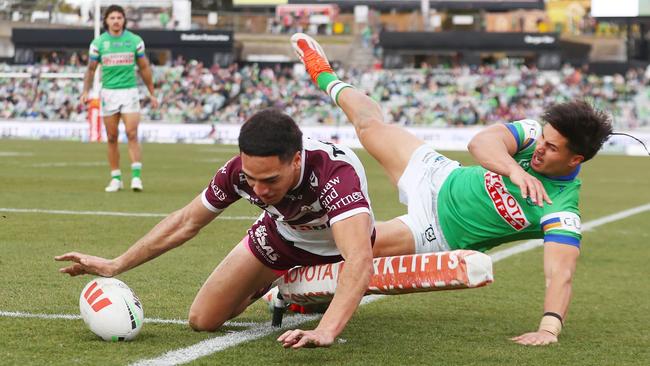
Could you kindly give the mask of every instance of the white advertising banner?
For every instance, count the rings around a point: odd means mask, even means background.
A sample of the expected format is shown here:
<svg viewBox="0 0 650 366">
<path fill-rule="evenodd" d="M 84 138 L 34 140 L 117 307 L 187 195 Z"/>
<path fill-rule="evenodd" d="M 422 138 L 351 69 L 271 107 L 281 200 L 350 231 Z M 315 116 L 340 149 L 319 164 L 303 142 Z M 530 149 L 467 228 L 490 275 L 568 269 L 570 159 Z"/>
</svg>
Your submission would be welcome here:
<svg viewBox="0 0 650 366">
<path fill-rule="evenodd" d="M 165 143 L 237 144 L 240 125 L 204 124 L 141 123 L 139 129 L 139 139 L 144 142 Z M 0 120 L 0 138 L 27 139 L 49 139 L 72 140 L 89 142 L 89 126 L 88 122 L 44 121 L 28 121 Z M 467 128 L 440 128 L 418 127 L 406 128 L 411 132 L 438 150 L 447 151 L 465 151 L 469 142 L 484 126 Z M 301 126 L 304 135 L 314 139 L 335 142 L 354 148 L 362 147 L 352 126 L 348 125 L 341 126 Z M 633 155 L 646 155 L 645 151 L 639 143 L 631 138 L 623 136 L 614 136 L 603 147 L 603 152 Z M 650 132 L 643 132 L 634 131 L 628 132 L 643 141 L 646 145 L 650 144 Z M 120 142 L 127 142 L 123 124 L 120 124 Z M 104 131 L 101 141 L 105 141 Z"/>
</svg>

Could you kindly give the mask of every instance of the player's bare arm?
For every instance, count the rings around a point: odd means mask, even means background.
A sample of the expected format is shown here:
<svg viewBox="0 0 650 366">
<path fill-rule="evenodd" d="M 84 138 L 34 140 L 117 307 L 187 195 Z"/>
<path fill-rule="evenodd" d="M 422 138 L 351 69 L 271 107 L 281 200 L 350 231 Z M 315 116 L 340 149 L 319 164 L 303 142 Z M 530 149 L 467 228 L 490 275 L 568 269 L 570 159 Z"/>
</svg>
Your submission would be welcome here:
<svg viewBox="0 0 650 366">
<path fill-rule="evenodd" d="M 578 257 L 580 252 L 577 247 L 553 242 L 546 242 L 544 245 L 544 269 L 546 284 L 546 291 L 544 305 L 544 315 L 537 331 L 523 334 L 517 337 L 512 338 L 514 342 L 524 345 L 546 345 L 552 343 L 556 343 L 564 321 L 567 315 L 572 293 L 572 282 L 576 267 Z"/>
<path fill-rule="evenodd" d="M 146 57 L 138 57 L 137 62 L 141 76 L 149 92 L 151 103 L 153 108 L 158 108 L 158 101 L 156 97 L 153 82 L 152 70 L 150 64 L 150 63 Z"/>
<path fill-rule="evenodd" d="M 524 198 L 530 197 L 532 201 L 536 203 L 541 207 L 544 203 L 553 204 L 541 182 L 536 178 L 526 172 L 513 158 L 517 151 L 517 143 L 515 139 L 504 125 L 493 125 L 481 131 L 474 136 L 468 145 L 469 152 L 480 165 L 489 170 L 500 175 L 509 177 L 513 183 L 520 187 L 521 193 Z"/>
<path fill-rule="evenodd" d="M 80 99 L 83 104 L 87 103 L 88 99 L 88 93 L 92 86 L 95 73 L 99 62 L 90 59 L 84 76 L 84 81 L 82 94 Z"/>
<path fill-rule="evenodd" d="M 94 274 L 106 277 L 115 276 L 159 256 L 165 252 L 181 245 L 198 234 L 201 229 L 218 215 L 206 209 L 201 202 L 201 196 L 199 195 L 185 207 L 172 213 L 158 224 L 148 233 L 139 240 L 124 253 L 115 259 L 107 259 L 76 252 L 70 252 L 54 258 L 58 261 L 73 261 L 72 265 L 60 269 L 59 271 L 74 276 L 86 274 Z"/>
<path fill-rule="evenodd" d="M 333 300 L 316 329 L 309 331 L 304 331 L 299 329 L 287 331 L 278 338 L 285 348 L 318 347 L 326 347 L 331 345 L 344 328 L 356 310 L 368 286 L 372 272 L 372 251 L 370 239 L 371 222 L 369 214 L 359 214 L 335 223 L 332 228 L 335 241 L 345 261 L 345 265 L 340 275 L 336 293 Z"/>
</svg>

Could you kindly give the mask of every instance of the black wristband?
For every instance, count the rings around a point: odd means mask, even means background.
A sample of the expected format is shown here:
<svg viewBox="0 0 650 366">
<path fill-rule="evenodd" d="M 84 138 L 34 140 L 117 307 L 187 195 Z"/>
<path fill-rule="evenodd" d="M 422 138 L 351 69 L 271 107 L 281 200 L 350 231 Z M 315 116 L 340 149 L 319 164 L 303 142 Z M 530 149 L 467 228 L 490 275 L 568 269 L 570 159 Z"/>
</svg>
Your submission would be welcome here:
<svg viewBox="0 0 650 366">
<path fill-rule="evenodd" d="M 562 317 L 558 313 L 552 312 L 546 312 L 542 315 L 545 316 L 551 316 L 557 318 L 561 323 L 563 326 L 563 321 Z"/>
</svg>

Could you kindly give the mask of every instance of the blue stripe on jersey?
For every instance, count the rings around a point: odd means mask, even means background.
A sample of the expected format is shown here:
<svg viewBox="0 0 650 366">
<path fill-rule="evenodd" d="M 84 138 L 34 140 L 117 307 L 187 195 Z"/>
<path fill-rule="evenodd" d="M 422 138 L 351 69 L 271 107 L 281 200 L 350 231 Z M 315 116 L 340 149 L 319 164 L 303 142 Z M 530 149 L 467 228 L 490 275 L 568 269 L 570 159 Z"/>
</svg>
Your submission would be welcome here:
<svg viewBox="0 0 650 366">
<path fill-rule="evenodd" d="M 96 61 L 98 61 L 99 60 L 99 56 L 95 56 L 89 55 L 89 59 Z"/>
<path fill-rule="evenodd" d="M 544 242 L 558 242 L 556 243 L 571 245 L 580 248 L 580 240 L 573 237 L 564 235 L 556 234 L 548 234 L 544 236 Z"/>
<path fill-rule="evenodd" d="M 525 145 L 519 151 L 524 150 L 530 146 L 535 142 L 535 139 L 531 138 L 529 138 L 525 141 Z"/>
<path fill-rule="evenodd" d="M 541 223 L 541 226 L 544 226 L 551 223 L 560 222 L 560 218 L 558 217 L 553 217 Z"/>
<path fill-rule="evenodd" d="M 519 133 L 515 126 L 511 123 L 509 123 L 505 125 L 513 135 L 517 143 L 517 151 L 520 151 L 520 138 Z"/>
</svg>

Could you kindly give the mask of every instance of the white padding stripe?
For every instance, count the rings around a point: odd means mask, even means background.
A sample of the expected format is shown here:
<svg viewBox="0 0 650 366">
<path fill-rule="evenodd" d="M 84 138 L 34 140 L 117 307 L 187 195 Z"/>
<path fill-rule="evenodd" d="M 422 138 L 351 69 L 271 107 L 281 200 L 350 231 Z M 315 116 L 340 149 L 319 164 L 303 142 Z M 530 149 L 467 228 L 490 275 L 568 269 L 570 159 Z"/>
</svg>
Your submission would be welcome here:
<svg viewBox="0 0 650 366">
<path fill-rule="evenodd" d="M 219 209 L 215 207 L 207 200 L 206 195 L 207 188 L 205 188 L 201 194 L 201 200 L 205 208 L 211 211 L 211 212 L 219 214 L 220 213 L 224 210 L 220 209 Z"/>
<path fill-rule="evenodd" d="M 366 214 L 370 215 L 370 211 L 368 208 L 364 207 L 358 207 L 360 208 L 353 209 L 342 213 L 330 219 L 330 226 L 339 221 L 346 219 L 355 215 L 363 213 L 368 213 Z"/>
</svg>

